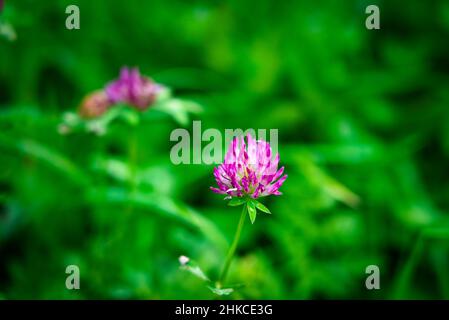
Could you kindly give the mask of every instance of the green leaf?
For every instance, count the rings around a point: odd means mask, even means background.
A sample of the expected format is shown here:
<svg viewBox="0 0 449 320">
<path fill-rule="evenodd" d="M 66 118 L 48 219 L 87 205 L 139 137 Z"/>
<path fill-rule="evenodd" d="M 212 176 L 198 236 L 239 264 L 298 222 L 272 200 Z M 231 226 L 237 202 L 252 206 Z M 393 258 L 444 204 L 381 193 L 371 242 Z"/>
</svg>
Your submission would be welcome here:
<svg viewBox="0 0 449 320">
<path fill-rule="evenodd" d="M 117 204 L 131 204 L 151 214 L 155 213 L 168 218 L 172 218 L 186 224 L 197 228 L 202 234 L 216 245 L 224 250 L 229 246 L 224 235 L 214 223 L 199 212 L 180 201 L 171 198 L 161 193 L 152 193 L 137 191 L 130 194 L 128 190 L 121 188 L 110 188 L 102 189 L 98 188 L 90 191 L 89 199 L 98 204 L 103 202 Z"/>
<path fill-rule="evenodd" d="M 2 134 L 0 134 L 0 147 L 14 150 L 15 151 L 32 157 L 51 168 L 59 172 L 72 181 L 82 186 L 86 186 L 89 185 L 90 181 L 89 177 L 84 173 L 85 172 L 63 154 L 60 153 L 56 150 L 52 149 L 45 145 L 33 140 L 17 140 Z"/>
<path fill-rule="evenodd" d="M 229 295 L 233 292 L 234 292 L 234 289 L 232 288 L 219 288 L 208 286 L 209 289 L 215 294 L 220 296 Z"/>
<path fill-rule="evenodd" d="M 14 28 L 10 23 L 6 22 L 2 23 L 0 23 L 0 37 L 5 37 L 8 41 L 12 41 L 11 42 L 16 40 L 17 36 L 16 32 Z"/>
<path fill-rule="evenodd" d="M 158 99 L 158 103 L 151 109 L 161 111 L 171 116 L 175 121 L 184 126 L 188 124 L 190 114 L 198 114 L 202 112 L 202 107 L 198 104 L 192 101 L 183 100 L 174 98 L 168 96 L 163 99 Z"/>
<path fill-rule="evenodd" d="M 257 211 L 255 205 L 256 204 L 252 201 L 249 201 L 247 204 L 247 208 L 251 222 L 253 225 L 256 219 Z"/>
<path fill-rule="evenodd" d="M 255 200 L 254 199 L 256 208 L 263 212 L 268 213 L 266 214 L 271 214 L 270 210 L 264 205 L 261 203 Z"/>
<path fill-rule="evenodd" d="M 243 198 L 233 198 L 228 202 L 228 206 L 239 206 L 247 202 L 247 200 Z"/>
<path fill-rule="evenodd" d="M 140 112 L 130 108 L 125 108 L 127 109 L 122 109 L 120 114 L 119 115 L 125 122 L 131 126 L 136 126 L 138 125 L 140 121 L 139 113 Z"/>
<path fill-rule="evenodd" d="M 189 272 L 198 278 L 206 282 L 210 282 L 210 280 L 205 274 L 199 266 L 195 261 L 190 260 L 190 261 L 180 267 L 183 270 L 185 270 Z"/>
</svg>

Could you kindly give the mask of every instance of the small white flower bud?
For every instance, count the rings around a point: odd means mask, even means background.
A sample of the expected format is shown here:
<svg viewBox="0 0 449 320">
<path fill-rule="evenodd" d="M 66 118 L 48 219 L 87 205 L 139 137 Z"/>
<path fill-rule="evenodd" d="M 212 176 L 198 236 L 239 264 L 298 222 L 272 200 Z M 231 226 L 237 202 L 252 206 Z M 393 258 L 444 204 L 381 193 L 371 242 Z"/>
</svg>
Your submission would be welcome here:
<svg viewBox="0 0 449 320">
<path fill-rule="evenodd" d="M 179 261 L 182 266 L 184 266 L 191 260 L 186 256 L 183 255 L 179 257 Z"/>
</svg>

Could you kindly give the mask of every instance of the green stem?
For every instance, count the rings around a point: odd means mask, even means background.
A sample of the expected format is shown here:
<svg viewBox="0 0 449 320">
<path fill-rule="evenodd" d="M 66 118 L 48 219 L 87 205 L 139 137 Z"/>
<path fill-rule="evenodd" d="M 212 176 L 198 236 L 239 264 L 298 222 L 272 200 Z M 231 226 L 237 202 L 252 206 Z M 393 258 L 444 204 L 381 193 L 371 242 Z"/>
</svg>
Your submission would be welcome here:
<svg viewBox="0 0 449 320">
<path fill-rule="evenodd" d="M 246 204 L 244 204 L 236 232 L 231 246 L 228 252 L 225 263 L 220 276 L 219 281 L 218 280 L 219 285 L 223 284 L 226 278 L 228 271 L 236 250 L 244 224 L 246 216 Z"/>
<path fill-rule="evenodd" d="M 130 197 L 134 198 L 138 190 L 137 179 L 137 171 L 138 167 L 137 166 L 138 154 L 137 127 L 132 126 L 130 134 L 130 139 L 128 153 L 128 162 L 129 174 L 130 174 L 128 183 L 129 187 Z M 134 200 L 128 206 L 126 211 L 128 215 L 131 215 L 134 209 Z"/>
</svg>

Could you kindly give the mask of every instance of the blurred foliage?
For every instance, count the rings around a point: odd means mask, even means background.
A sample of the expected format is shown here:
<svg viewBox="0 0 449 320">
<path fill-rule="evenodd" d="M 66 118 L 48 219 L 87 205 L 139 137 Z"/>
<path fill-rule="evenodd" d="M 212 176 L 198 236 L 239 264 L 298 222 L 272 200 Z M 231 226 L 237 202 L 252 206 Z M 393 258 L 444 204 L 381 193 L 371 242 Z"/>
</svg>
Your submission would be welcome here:
<svg viewBox="0 0 449 320">
<path fill-rule="evenodd" d="M 282 189 L 284 196 L 265 199 L 273 215 L 262 215 L 254 225 L 246 224 L 237 256 L 230 270 L 229 282 L 244 284 L 230 298 L 275 299 L 347 298 L 449 298 L 449 124 L 449 1 L 401 1 L 161 1 L 64 0 L 56 1 L 7 0 L 0 21 L 15 37 L 0 37 L 0 298 L 62 298 L 66 299 L 111 298 L 162 299 L 214 297 L 198 278 L 180 270 L 178 257 L 184 254 L 196 260 L 210 277 L 216 278 L 237 224 L 239 209 L 231 208 L 208 188 L 214 184 L 211 165 L 173 165 L 170 160 L 170 132 L 181 125 L 191 131 L 191 120 L 202 120 L 202 128 L 278 128 L 281 159 L 289 176 Z M 132 121 L 114 121 L 103 136 L 80 130 L 67 135 L 58 130 L 66 112 L 74 112 L 84 96 L 116 77 L 122 65 L 137 66 L 146 74 L 172 89 L 175 96 L 200 104 L 203 112 L 186 115 L 176 104 L 168 114 L 152 108 L 134 126 Z M 71 263 L 81 267 L 81 290 L 68 291 L 65 287 L 65 267 Z M 371 3 L 381 6 L 381 30 L 365 29 L 365 7 Z M 381 290 L 368 291 L 365 287 L 365 268 L 374 263 L 381 269 Z M 65 7 L 70 4 L 80 5 L 81 30 L 65 29 Z"/>
</svg>

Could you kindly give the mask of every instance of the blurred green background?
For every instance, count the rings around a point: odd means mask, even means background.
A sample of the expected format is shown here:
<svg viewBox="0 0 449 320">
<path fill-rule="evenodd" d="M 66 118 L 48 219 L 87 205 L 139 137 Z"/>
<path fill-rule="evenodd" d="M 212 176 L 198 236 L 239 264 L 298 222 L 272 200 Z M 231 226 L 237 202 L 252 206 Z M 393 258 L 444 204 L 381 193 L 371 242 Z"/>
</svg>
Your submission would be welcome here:
<svg viewBox="0 0 449 320">
<path fill-rule="evenodd" d="M 176 299 L 215 298 L 200 280 L 179 269 L 178 257 L 183 254 L 195 259 L 212 278 L 216 278 L 237 224 L 240 209 L 227 207 L 221 196 L 211 193 L 213 165 L 173 165 L 170 160 L 170 131 L 183 126 L 191 132 L 192 120 L 201 120 L 203 129 L 248 128 L 278 129 L 281 160 L 289 177 L 282 188 L 284 196 L 267 198 L 264 202 L 274 214 L 260 216 L 254 225 L 246 224 L 228 282 L 246 284 L 230 298 L 268 299 L 373 298 L 449 298 L 449 60 L 449 1 L 436 1 L 142 1 L 71 0 L 47 1 L 7 0 L 0 19 L 15 29 L 16 39 L 0 38 L 0 298 L 78 299 L 99 298 Z M 142 73 L 171 88 L 176 97 L 197 102 L 204 110 L 181 125 L 165 113 L 150 109 L 133 129 L 125 120 L 112 122 L 103 136 L 81 131 L 63 135 L 57 130 L 65 111 L 75 111 L 83 97 L 116 77 L 122 65 L 138 66 Z M 65 289 L 65 268 L 72 263 L 81 267 L 81 291 Z M 81 30 L 65 29 L 65 7 L 77 3 L 81 12 Z M 381 13 L 381 30 L 365 29 L 365 7 L 377 3 Z M 381 290 L 365 289 L 365 267 L 372 264 L 380 266 Z"/>
</svg>

